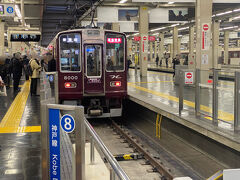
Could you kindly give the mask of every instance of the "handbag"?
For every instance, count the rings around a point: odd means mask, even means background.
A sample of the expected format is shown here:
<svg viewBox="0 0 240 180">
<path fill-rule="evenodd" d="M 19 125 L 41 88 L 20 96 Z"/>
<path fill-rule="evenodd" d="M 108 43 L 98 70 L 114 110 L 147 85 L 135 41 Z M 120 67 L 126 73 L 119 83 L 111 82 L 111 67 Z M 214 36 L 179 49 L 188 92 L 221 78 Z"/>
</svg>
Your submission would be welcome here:
<svg viewBox="0 0 240 180">
<path fill-rule="evenodd" d="M 5 85 L 2 87 L 0 87 L 0 96 L 7 96 L 6 86 Z"/>
</svg>

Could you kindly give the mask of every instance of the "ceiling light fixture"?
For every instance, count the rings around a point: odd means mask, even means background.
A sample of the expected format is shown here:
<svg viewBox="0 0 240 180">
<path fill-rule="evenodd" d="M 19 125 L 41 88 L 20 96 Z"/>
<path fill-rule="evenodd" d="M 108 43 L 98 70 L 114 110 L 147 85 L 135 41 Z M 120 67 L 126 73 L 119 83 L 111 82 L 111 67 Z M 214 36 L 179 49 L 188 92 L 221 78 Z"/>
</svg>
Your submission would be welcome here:
<svg viewBox="0 0 240 180">
<path fill-rule="evenodd" d="M 227 11 L 225 12 L 216 14 L 216 16 L 220 16 L 232 13 L 234 11 Z"/>
<path fill-rule="evenodd" d="M 174 4 L 176 2 L 168 2 L 168 4 Z"/>
<path fill-rule="evenodd" d="M 122 4 L 128 1 L 129 0 L 123 0 L 119 1 L 120 4 Z"/>
</svg>

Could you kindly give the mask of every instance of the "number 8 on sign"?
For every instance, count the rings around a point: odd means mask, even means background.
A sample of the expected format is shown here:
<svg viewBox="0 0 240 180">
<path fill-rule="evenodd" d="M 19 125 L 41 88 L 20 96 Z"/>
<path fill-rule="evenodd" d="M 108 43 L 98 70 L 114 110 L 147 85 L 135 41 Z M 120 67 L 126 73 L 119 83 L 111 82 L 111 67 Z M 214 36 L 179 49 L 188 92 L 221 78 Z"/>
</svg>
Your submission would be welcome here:
<svg viewBox="0 0 240 180">
<path fill-rule="evenodd" d="M 75 122 L 72 116 L 67 114 L 65 115 L 61 118 L 61 126 L 64 131 L 68 133 L 71 133 L 75 128 Z"/>
</svg>

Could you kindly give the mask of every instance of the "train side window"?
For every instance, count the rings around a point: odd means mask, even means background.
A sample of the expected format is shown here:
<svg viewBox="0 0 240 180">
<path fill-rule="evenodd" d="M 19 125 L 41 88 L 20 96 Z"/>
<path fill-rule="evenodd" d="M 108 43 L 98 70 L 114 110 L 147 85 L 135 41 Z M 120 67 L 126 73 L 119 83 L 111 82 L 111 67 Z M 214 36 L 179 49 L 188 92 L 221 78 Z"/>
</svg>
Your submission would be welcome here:
<svg viewBox="0 0 240 180">
<path fill-rule="evenodd" d="M 74 33 L 70 33 L 72 34 L 66 34 L 60 35 L 59 41 L 60 51 L 59 57 L 60 63 L 60 68 L 61 72 L 73 72 L 80 71 L 81 67 L 80 66 L 80 45 L 81 39 L 80 34 Z"/>
<path fill-rule="evenodd" d="M 125 69 L 125 55 L 124 57 L 125 51 L 125 38 L 123 35 L 111 33 L 106 33 L 106 70 L 109 72 L 113 72 L 117 71 L 117 72 L 126 70 Z"/>
</svg>

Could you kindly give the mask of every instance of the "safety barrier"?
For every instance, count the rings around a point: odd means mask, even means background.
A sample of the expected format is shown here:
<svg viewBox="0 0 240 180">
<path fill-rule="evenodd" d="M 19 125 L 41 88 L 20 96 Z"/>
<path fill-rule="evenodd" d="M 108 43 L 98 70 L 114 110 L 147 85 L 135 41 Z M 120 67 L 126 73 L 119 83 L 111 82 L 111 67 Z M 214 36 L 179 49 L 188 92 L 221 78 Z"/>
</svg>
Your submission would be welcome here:
<svg viewBox="0 0 240 180">
<path fill-rule="evenodd" d="M 84 108 L 80 106 L 61 105 L 56 103 L 58 102 L 57 85 L 54 85 L 55 93 L 55 98 L 52 98 L 51 86 L 49 82 L 49 78 L 52 74 L 54 76 L 50 79 L 55 83 L 57 83 L 57 73 L 46 74 L 45 72 L 42 72 L 41 77 L 41 95 L 41 122 L 42 130 L 41 134 L 42 148 L 42 179 L 46 180 L 47 179 L 73 179 L 82 180 L 86 179 L 85 170 L 85 153 L 86 131 L 90 136 L 91 141 L 90 156 L 91 164 L 94 164 L 94 146 L 101 151 L 107 161 L 110 165 L 110 179 L 114 180 L 116 176 L 121 180 L 129 180 L 129 178 L 120 166 L 116 160 L 104 144 L 93 128 L 84 116 Z M 73 145 L 67 133 L 72 133 L 74 130 L 75 144 Z"/>
<path fill-rule="evenodd" d="M 234 121 L 233 123 L 234 131 L 239 131 L 240 129 L 240 110 L 239 112 L 240 104 L 240 71 L 236 70 L 234 71 L 214 69 L 210 70 L 202 70 L 198 69 L 194 70 L 188 69 L 189 70 L 184 69 L 180 69 L 179 72 L 179 107 L 179 113 L 180 117 L 183 109 L 184 99 L 183 95 L 184 93 L 184 86 L 188 85 L 190 84 L 195 86 L 195 113 L 197 117 L 198 117 L 203 114 L 201 111 L 201 98 L 200 94 L 202 88 L 207 88 L 212 90 L 212 104 L 211 111 L 212 115 L 210 115 L 213 125 L 218 126 L 220 120 L 221 121 L 229 124 L 233 124 L 224 120 L 219 117 L 219 90 L 224 91 L 232 91 L 233 93 L 234 109 Z M 219 87 L 219 74 L 222 73 L 230 73 L 234 74 L 234 78 L 235 80 L 234 84 L 234 88 L 231 89 L 223 87 Z M 206 79 L 207 77 L 208 81 L 208 82 L 203 83 L 203 82 L 202 78 Z M 212 79 L 209 79 L 210 74 L 212 74 Z M 186 74 L 189 73 L 189 76 Z"/>
</svg>

